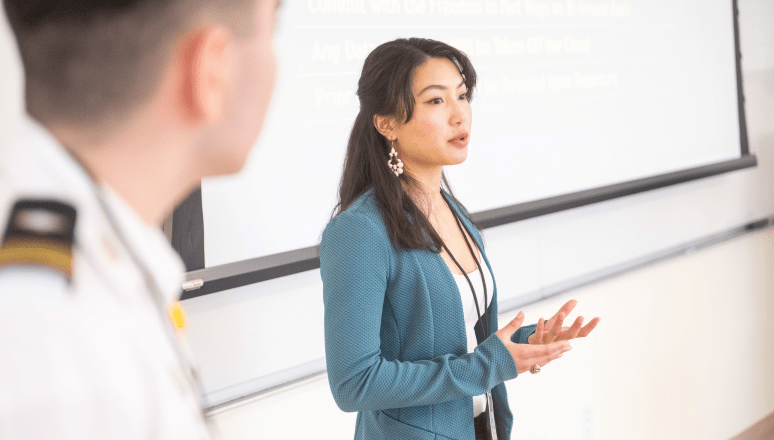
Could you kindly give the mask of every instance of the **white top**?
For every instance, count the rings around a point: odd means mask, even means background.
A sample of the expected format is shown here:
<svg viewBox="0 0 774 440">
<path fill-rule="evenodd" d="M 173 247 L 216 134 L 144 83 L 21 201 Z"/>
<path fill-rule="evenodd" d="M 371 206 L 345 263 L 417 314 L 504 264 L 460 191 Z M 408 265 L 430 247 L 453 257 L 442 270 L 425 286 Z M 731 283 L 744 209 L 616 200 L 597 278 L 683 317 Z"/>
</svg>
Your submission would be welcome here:
<svg viewBox="0 0 774 440">
<path fill-rule="evenodd" d="M 111 224 L 100 205 L 94 186 L 86 173 L 44 128 L 28 119 L 22 130 L 22 138 L 0 155 L 0 242 L 14 202 L 23 198 L 53 199 L 76 208 L 71 285 L 60 273 L 38 266 L 11 265 L 0 268 L 0 439 L 100 439 L 209 439 L 209 430 L 201 411 L 200 398 L 189 378 L 186 355 L 177 356 L 175 347 L 180 343 L 166 327 L 171 325 L 153 301 L 145 276 L 129 255 L 128 249 L 143 262 L 149 278 L 157 286 L 163 307 L 180 296 L 184 267 L 158 228 L 147 225 L 119 195 L 105 186 L 98 190 L 116 224 Z"/>
<path fill-rule="evenodd" d="M 470 286 L 467 281 L 464 275 L 452 273 L 457 284 L 461 297 L 465 322 L 468 352 L 472 353 L 477 345 L 474 327 L 478 321 L 478 316 Z M 479 308 L 482 318 L 485 310 L 484 305 L 484 290 L 480 273 L 477 269 L 467 275 L 472 283 L 478 300 Z M 487 307 L 491 304 L 493 289 L 493 278 L 483 259 L 480 263 L 485 275 L 484 277 L 487 284 Z M 486 408 L 486 394 L 477 396 L 473 396 L 473 403 L 474 417 L 482 413 Z"/>
</svg>

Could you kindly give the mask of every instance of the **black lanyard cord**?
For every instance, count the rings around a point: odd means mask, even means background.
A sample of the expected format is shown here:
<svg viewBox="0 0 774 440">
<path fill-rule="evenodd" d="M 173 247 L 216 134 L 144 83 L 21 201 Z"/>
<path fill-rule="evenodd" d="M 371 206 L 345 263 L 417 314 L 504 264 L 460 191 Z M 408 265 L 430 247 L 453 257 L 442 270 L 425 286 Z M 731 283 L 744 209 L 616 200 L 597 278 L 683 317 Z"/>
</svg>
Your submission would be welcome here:
<svg viewBox="0 0 774 440">
<path fill-rule="evenodd" d="M 479 306 L 476 293 L 471 281 L 466 273 L 445 244 L 442 245 L 460 271 L 465 277 L 470 287 L 473 296 L 478 318 L 482 324 L 482 328 L 485 334 L 485 338 L 489 336 L 489 330 L 487 320 L 487 288 L 482 268 L 463 229 L 461 222 L 448 200 L 444 196 L 444 200 L 449 207 L 454 217 L 459 229 L 474 260 L 480 273 L 481 278 L 484 291 L 484 308 L 483 321 Z"/>
<path fill-rule="evenodd" d="M 484 291 L 484 319 L 482 319 L 475 290 L 470 279 L 466 273 L 445 244 L 442 245 L 460 271 L 465 277 L 471 289 L 473 296 L 478 318 L 481 323 L 483 331 L 485 335 L 484 339 L 489 336 L 489 329 L 487 319 L 487 287 L 482 268 L 480 263 L 475 254 L 464 230 L 461 222 L 454 209 L 444 196 L 444 201 L 446 202 L 455 218 L 457 225 L 476 264 L 480 274 Z M 492 399 L 491 391 L 486 391 L 486 407 L 484 411 L 487 415 L 489 431 L 487 437 L 493 440 L 498 440 L 496 424 L 494 413 L 494 403 Z M 483 259 L 483 252 L 480 257 Z"/>
</svg>

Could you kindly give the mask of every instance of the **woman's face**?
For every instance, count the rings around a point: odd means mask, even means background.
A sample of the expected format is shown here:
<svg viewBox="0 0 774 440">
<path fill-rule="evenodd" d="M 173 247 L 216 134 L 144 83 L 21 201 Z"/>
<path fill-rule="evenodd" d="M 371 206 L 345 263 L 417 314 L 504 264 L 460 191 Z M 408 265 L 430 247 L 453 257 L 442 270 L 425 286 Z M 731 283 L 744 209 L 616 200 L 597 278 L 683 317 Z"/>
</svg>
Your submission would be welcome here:
<svg viewBox="0 0 774 440">
<path fill-rule="evenodd" d="M 467 148 L 470 134 L 472 114 L 470 104 L 466 97 L 467 88 L 457 67 L 448 59 L 432 58 L 415 69 L 412 89 L 415 101 L 414 111 L 411 120 L 406 123 L 399 122 L 394 132 L 396 139 L 395 148 L 407 171 L 414 173 L 420 173 L 437 169 L 445 165 L 454 165 L 464 162 L 467 156 Z"/>
</svg>

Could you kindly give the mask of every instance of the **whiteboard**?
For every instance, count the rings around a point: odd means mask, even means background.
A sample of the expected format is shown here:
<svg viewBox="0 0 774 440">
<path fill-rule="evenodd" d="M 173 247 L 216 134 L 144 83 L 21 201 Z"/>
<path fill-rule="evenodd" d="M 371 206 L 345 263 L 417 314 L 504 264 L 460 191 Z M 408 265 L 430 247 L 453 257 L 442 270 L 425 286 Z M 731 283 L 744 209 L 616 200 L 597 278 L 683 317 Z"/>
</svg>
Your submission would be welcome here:
<svg viewBox="0 0 774 440">
<path fill-rule="evenodd" d="M 315 246 L 334 206 L 348 137 L 359 106 L 355 92 L 365 56 L 379 43 L 401 37 L 427 37 L 447 42 L 467 53 L 478 73 L 479 87 L 473 102 L 473 124 L 467 161 L 445 169 L 457 197 L 474 213 L 734 159 L 741 156 L 732 2 L 728 1 L 670 0 L 584 1 L 382 0 L 360 1 L 311 0 L 284 3 L 277 26 L 276 45 L 280 65 L 279 79 L 265 128 L 242 173 L 202 181 L 202 200 L 205 268 Z"/>
</svg>

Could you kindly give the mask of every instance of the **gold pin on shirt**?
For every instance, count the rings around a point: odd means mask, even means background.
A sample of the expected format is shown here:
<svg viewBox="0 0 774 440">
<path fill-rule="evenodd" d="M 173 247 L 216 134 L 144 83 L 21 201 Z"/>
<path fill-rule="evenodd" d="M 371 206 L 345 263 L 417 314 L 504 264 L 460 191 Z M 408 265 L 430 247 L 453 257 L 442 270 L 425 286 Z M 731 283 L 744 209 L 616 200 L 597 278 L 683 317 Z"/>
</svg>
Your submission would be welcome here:
<svg viewBox="0 0 774 440">
<path fill-rule="evenodd" d="M 187 325 L 187 317 L 184 309 L 181 303 L 177 301 L 171 303 L 168 307 L 168 315 L 171 322 L 174 328 L 178 332 L 183 332 Z"/>
</svg>

